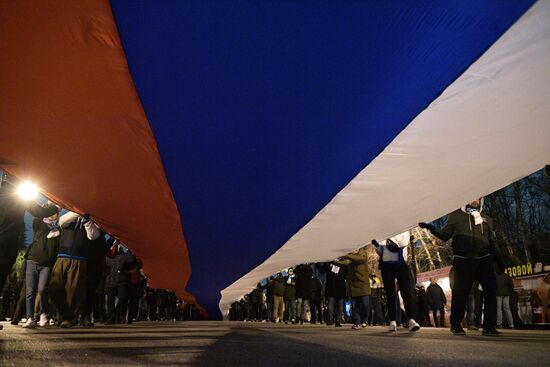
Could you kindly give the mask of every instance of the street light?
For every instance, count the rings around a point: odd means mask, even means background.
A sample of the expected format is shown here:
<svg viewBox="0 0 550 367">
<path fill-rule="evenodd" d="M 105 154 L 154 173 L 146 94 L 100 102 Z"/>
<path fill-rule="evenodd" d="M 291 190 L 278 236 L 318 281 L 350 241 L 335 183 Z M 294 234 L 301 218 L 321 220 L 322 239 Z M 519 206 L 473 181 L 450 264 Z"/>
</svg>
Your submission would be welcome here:
<svg viewBox="0 0 550 367">
<path fill-rule="evenodd" d="M 34 199 L 38 196 L 38 187 L 29 181 L 26 181 L 24 182 L 18 186 L 17 190 L 17 194 L 18 194 L 20 198 L 26 201 Z"/>
</svg>

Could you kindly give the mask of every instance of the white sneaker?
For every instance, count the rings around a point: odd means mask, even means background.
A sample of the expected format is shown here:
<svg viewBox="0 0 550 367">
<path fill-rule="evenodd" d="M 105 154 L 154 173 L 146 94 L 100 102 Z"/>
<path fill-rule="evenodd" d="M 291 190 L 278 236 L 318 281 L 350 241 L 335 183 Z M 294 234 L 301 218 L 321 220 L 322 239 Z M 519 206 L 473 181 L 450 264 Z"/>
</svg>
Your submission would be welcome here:
<svg viewBox="0 0 550 367">
<path fill-rule="evenodd" d="M 412 332 L 416 331 L 420 329 L 420 325 L 413 319 L 409 319 L 409 331 Z"/>
<path fill-rule="evenodd" d="M 389 331 L 392 332 L 396 332 L 397 330 L 397 326 L 396 321 L 391 321 L 390 324 Z"/>
<path fill-rule="evenodd" d="M 49 321 L 47 315 L 44 313 L 43 312 L 40 316 L 40 320 L 38 324 L 41 328 L 42 327 L 49 325 Z"/>
<path fill-rule="evenodd" d="M 28 318 L 26 322 L 22 325 L 22 328 L 26 328 L 33 329 L 37 326 L 36 322 L 31 318 Z"/>
</svg>

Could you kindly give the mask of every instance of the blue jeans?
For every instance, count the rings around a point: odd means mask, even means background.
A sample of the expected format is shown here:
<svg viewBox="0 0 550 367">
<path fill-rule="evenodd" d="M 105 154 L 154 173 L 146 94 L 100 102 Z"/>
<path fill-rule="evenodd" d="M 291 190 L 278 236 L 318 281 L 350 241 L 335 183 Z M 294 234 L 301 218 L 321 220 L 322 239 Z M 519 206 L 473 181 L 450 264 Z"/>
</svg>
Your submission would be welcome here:
<svg viewBox="0 0 550 367">
<path fill-rule="evenodd" d="M 295 321 L 296 317 L 296 300 L 285 300 L 285 309 L 288 310 L 288 319 L 285 321 Z"/>
<path fill-rule="evenodd" d="M 328 322 L 331 323 L 341 323 L 342 318 L 343 314 L 344 304 L 344 299 L 341 298 L 329 297 L 328 300 L 329 319 Z M 335 311 L 335 303 L 337 307 Z"/>
<path fill-rule="evenodd" d="M 297 301 L 297 309 L 298 317 L 299 315 L 301 321 L 305 323 L 306 319 L 307 310 L 309 306 L 309 299 L 298 298 Z"/>
<path fill-rule="evenodd" d="M 352 319 L 354 325 L 360 325 L 363 323 L 367 323 L 367 312 L 369 304 L 369 295 L 364 296 L 352 297 Z"/>
<path fill-rule="evenodd" d="M 25 276 L 26 288 L 26 314 L 27 318 L 34 318 L 34 307 L 37 293 L 40 293 L 40 313 L 47 313 L 48 301 L 47 289 L 51 271 L 51 267 L 40 266 L 35 262 L 31 260 L 26 260 L 26 272 Z"/>
</svg>

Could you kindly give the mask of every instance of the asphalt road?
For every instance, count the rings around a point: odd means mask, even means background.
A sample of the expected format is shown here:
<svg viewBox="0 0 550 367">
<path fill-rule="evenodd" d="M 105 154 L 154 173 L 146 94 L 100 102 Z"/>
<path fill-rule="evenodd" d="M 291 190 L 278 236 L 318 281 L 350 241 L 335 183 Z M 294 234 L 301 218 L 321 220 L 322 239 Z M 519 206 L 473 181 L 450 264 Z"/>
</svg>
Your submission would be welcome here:
<svg viewBox="0 0 550 367">
<path fill-rule="evenodd" d="M 348 326 L 340 329 L 319 325 L 305 325 L 301 326 L 254 323 L 205 321 L 200 322 L 156 322 L 139 323 L 128 326 L 97 326 L 93 328 L 62 329 L 53 327 L 29 330 L 3 323 L 5 329 L 0 332 L 0 366 L 96 366 L 169 366 L 176 365 L 199 366 L 275 366 L 279 367 L 298 366 L 392 366 L 396 365 L 417 366 L 550 366 L 550 331 L 505 330 L 502 337 L 483 337 L 480 332 L 469 332 L 467 336 L 454 336 L 446 329 L 425 328 L 414 334 L 403 329 L 394 334 L 389 333 L 385 327 L 371 327 L 353 332 Z"/>
</svg>

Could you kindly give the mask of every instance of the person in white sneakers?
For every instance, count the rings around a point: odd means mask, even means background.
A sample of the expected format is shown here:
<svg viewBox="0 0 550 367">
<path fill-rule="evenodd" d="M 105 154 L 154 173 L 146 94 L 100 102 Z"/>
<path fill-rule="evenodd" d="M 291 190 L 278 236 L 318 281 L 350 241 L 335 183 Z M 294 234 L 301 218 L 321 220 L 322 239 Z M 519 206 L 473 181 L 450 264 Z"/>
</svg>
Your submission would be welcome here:
<svg viewBox="0 0 550 367">
<path fill-rule="evenodd" d="M 40 293 L 40 305 L 39 303 L 40 315 L 39 326 L 43 327 L 48 324 L 48 296 L 47 291 L 51 270 L 56 260 L 59 246 L 58 212 L 52 216 L 44 219 L 38 218 L 34 218 L 33 223 L 33 241 L 27 250 L 26 259 L 25 284 L 26 286 L 26 311 L 27 321 L 23 324 L 22 328 L 33 328 L 37 326 L 34 316 L 34 309 L 36 296 Z M 54 203 L 48 202 L 47 207 L 53 207 Z"/>
<path fill-rule="evenodd" d="M 407 231 L 379 243 L 375 240 L 371 240 L 380 258 L 379 265 L 381 272 L 387 299 L 388 309 L 388 314 L 390 321 L 390 331 L 397 331 L 396 314 L 396 279 L 399 284 L 400 292 L 404 302 L 405 308 L 408 318 L 409 331 L 413 332 L 420 329 L 419 324 L 415 321 L 417 304 L 411 270 L 407 262 L 407 249 L 410 242 L 410 233 Z"/>
</svg>

